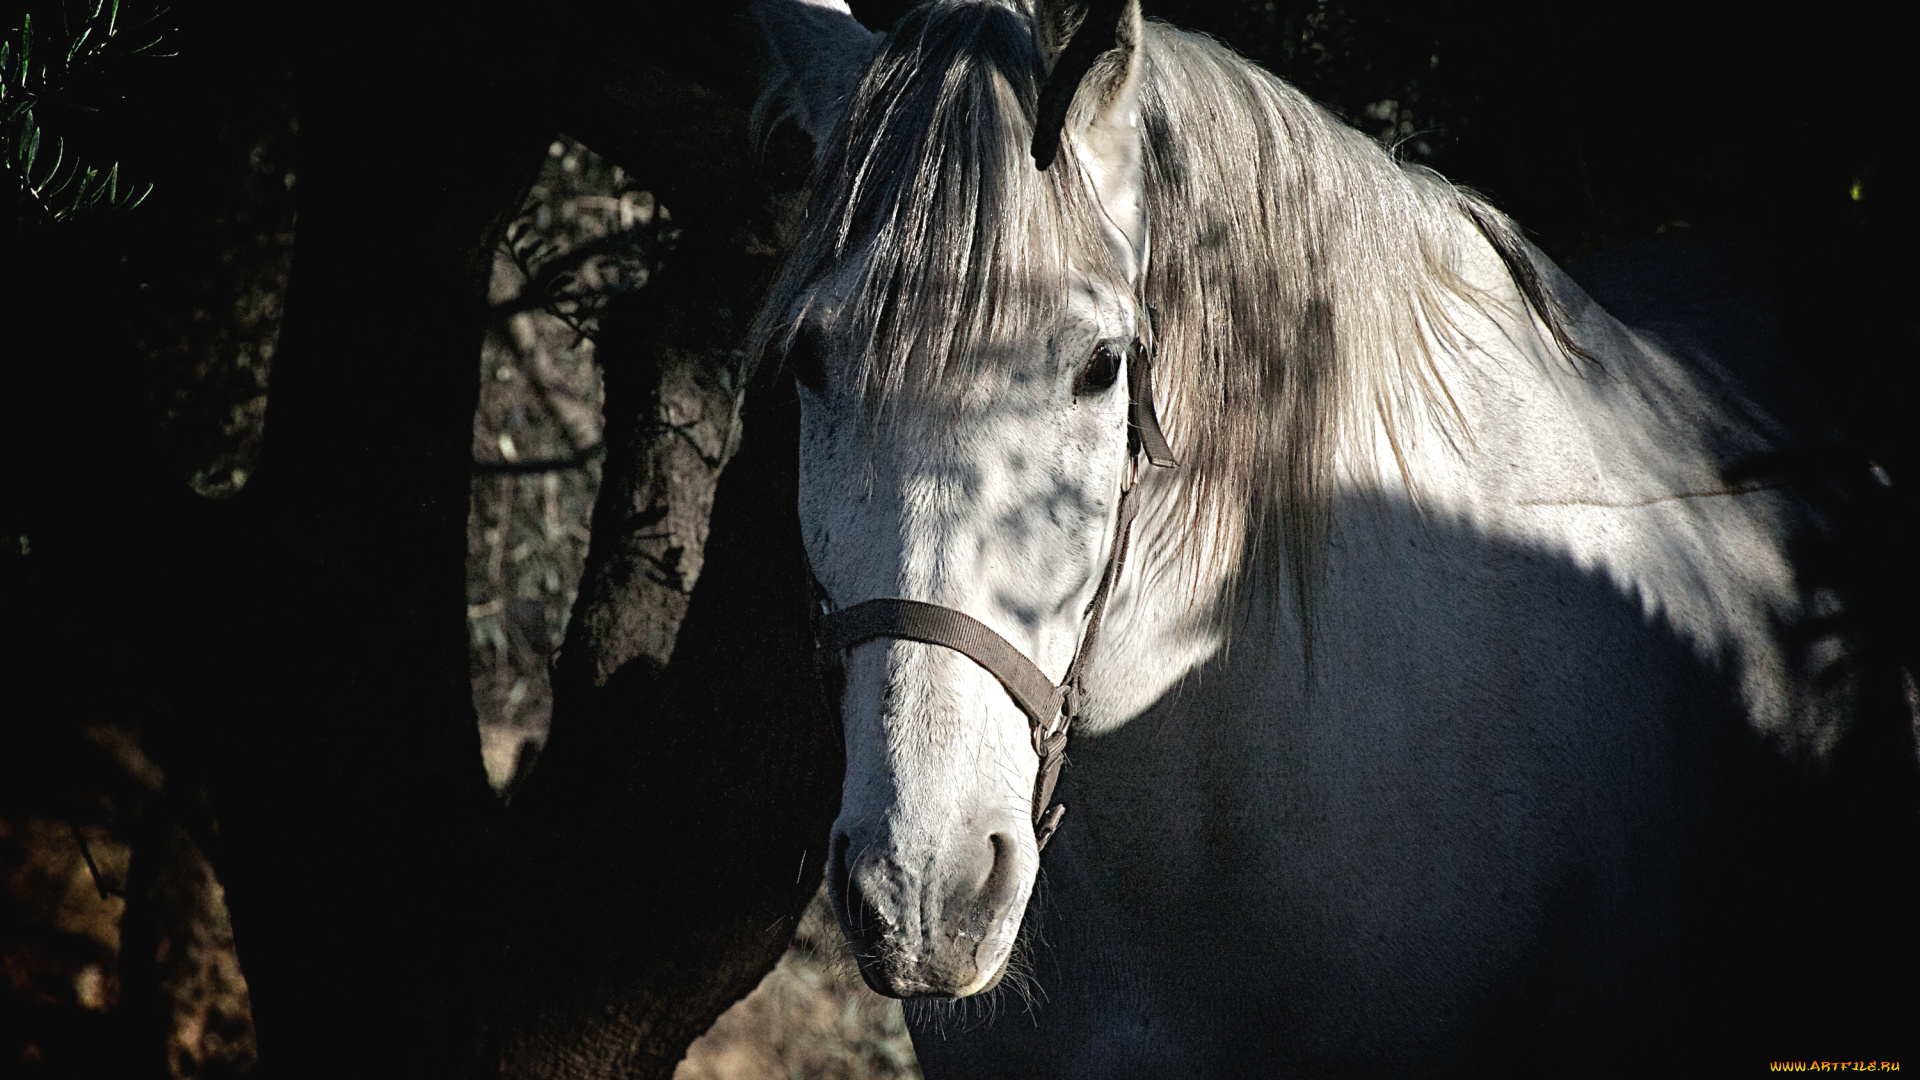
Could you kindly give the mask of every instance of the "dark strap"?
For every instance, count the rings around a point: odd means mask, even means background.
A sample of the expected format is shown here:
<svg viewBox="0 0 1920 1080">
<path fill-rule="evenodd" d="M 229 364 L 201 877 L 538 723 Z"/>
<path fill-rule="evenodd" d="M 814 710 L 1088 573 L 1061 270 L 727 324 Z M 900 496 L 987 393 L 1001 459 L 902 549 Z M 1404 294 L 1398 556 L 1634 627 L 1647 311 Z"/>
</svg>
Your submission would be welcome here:
<svg viewBox="0 0 1920 1080">
<path fill-rule="evenodd" d="M 1144 450 L 1150 462 L 1157 467 L 1170 468 L 1177 466 L 1177 461 L 1160 427 L 1154 402 L 1150 345 L 1136 338 L 1128 354 L 1129 401 L 1129 431 L 1130 453 Z"/>
<path fill-rule="evenodd" d="M 1061 711 L 1064 696 L 1028 657 L 985 624 L 959 610 L 915 600 L 879 597 L 823 616 L 820 623 L 821 647 L 836 652 L 879 637 L 899 638 L 948 647 L 970 658 L 998 680 L 1035 727 L 1048 727 Z"/>
<path fill-rule="evenodd" d="M 1043 848 L 1065 814 L 1064 805 L 1050 805 L 1061 768 L 1069 730 L 1082 705 L 1084 672 L 1090 663 L 1109 598 L 1124 565 L 1135 511 L 1134 487 L 1126 488 L 1121 497 L 1110 555 L 1085 615 L 1087 623 L 1061 686 L 1056 687 L 1030 659 L 985 624 L 956 609 L 904 598 L 876 598 L 820 617 L 820 647 L 832 653 L 884 636 L 944 646 L 963 654 L 994 676 L 1029 719 L 1030 735 L 1039 763 L 1031 806 L 1038 845 Z"/>
<path fill-rule="evenodd" d="M 1084 692 L 1084 675 L 1097 642 L 1108 600 L 1124 565 L 1129 546 L 1130 530 L 1137 506 L 1134 500 L 1135 486 L 1123 491 L 1116 513 L 1116 528 L 1108 560 L 1095 593 L 1084 612 L 1087 621 L 1078 647 L 1062 683 L 1067 716 L 1071 719 L 1079 714 Z"/>
</svg>

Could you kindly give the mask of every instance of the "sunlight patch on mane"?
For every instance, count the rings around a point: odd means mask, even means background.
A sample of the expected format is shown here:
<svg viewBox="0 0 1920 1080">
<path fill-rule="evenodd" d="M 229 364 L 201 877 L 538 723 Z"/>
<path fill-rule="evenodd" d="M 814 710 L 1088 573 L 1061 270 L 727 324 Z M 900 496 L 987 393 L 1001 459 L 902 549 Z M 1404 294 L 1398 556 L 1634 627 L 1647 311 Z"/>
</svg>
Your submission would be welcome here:
<svg viewBox="0 0 1920 1080">
<path fill-rule="evenodd" d="M 1383 442 L 1409 496 L 1420 499 L 1412 462 L 1428 438 L 1455 452 L 1472 438 L 1441 374 L 1437 353 L 1462 354 L 1478 348 L 1453 315 L 1463 308 L 1486 312 L 1513 299 L 1476 290 L 1458 271 L 1477 246 L 1490 244 L 1510 272 L 1532 258 L 1507 218 L 1427 169 L 1406 166 L 1292 88 L 1206 38 L 1150 24 L 1142 102 L 1147 148 L 1147 199 L 1155 246 L 1145 292 L 1161 316 L 1159 368 L 1164 420 L 1183 461 L 1179 521 L 1161 520 L 1156 549 L 1186 553 L 1190 580 L 1200 579 L 1206 558 L 1247 570 L 1264 565 L 1276 583 L 1290 583 L 1303 614 L 1310 613 L 1335 487 L 1377 476 L 1376 441 Z M 1517 296 L 1566 346 L 1551 301 L 1532 277 L 1514 282 Z"/>
<path fill-rule="evenodd" d="M 1181 460 L 1172 507 L 1144 514 L 1140 525 L 1162 565 L 1141 570 L 1203 579 L 1227 565 L 1290 585 L 1303 615 L 1310 614 L 1335 487 L 1376 475 L 1381 441 L 1410 496 L 1420 498 L 1412 462 L 1430 437 L 1456 451 L 1471 441 L 1435 356 L 1476 350 L 1452 313 L 1522 307 L 1562 356 L 1581 357 L 1535 271 L 1531 250 L 1504 215 L 1428 170 L 1406 165 L 1290 87 L 1207 38 L 1148 23 L 1141 102 L 1152 251 L 1144 293 L 1158 315 L 1157 377 L 1162 420 Z M 805 231 L 757 322 L 754 356 L 812 322 L 836 349 L 854 354 L 867 402 L 876 412 L 908 387 L 963 386 L 986 371 L 1023 361 L 1013 348 L 1056 320 L 1066 304 L 1069 259 L 1111 276 L 1097 215 L 1072 152 L 1041 173 L 1026 155 L 1043 69 L 1031 17 L 1022 9 L 978 0 L 937 0 L 908 12 L 890 33 L 821 157 Z M 1489 246 L 1505 268 L 1513 291 L 1490 295 L 1465 280 L 1459 267 Z"/>
</svg>

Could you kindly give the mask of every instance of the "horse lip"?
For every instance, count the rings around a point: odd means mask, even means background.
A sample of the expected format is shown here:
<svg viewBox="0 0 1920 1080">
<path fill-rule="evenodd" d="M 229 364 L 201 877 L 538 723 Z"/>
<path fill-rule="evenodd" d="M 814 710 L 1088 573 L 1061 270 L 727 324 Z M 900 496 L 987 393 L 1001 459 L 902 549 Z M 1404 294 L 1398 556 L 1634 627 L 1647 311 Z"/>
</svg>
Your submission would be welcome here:
<svg viewBox="0 0 1920 1080">
<path fill-rule="evenodd" d="M 980 981 L 977 976 L 987 968 L 980 960 L 980 951 L 990 943 L 984 939 L 959 930 L 953 937 L 974 940 L 974 946 L 969 955 L 975 960 L 975 982 L 960 984 L 946 981 L 936 982 L 925 978 L 918 954 L 902 950 L 894 953 L 892 962 L 888 963 L 873 955 L 861 955 L 856 958 L 862 978 L 873 991 L 884 996 L 899 999 L 930 999 L 953 1000 L 988 992 L 998 986 L 1010 968 L 1011 952 L 998 958 L 990 977 Z"/>
<path fill-rule="evenodd" d="M 903 977 L 897 973 L 890 976 L 880 966 L 862 957 L 859 964 L 860 973 L 870 989 L 882 996 L 899 999 L 930 998 L 953 998 L 957 996 L 954 992 L 937 990 L 932 983 L 920 978 Z"/>
<path fill-rule="evenodd" d="M 992 977 L 977 989 L 970 992 L 969 996 L 987 993 L 995 989 L 1005 977 L 1011 966 L 1011 957 L 1009 956 L 998 965 Z"/>
<path fill-rule="evenodd" d="M 993 968 L 991 976 L 970 989 L 962 989 L 947 995 L 955 998 L 972 996 L 988 992 L 995 988 L 1005 976 L 1011 965 L 1011 950 L 1005 955 L 1001 956 Z M 986 965 L 979 963 L 979 951 L 988 944 L 985 940 L 978 940 L 973 953 L 977 972 L 986 970 Z"/>
</svg>

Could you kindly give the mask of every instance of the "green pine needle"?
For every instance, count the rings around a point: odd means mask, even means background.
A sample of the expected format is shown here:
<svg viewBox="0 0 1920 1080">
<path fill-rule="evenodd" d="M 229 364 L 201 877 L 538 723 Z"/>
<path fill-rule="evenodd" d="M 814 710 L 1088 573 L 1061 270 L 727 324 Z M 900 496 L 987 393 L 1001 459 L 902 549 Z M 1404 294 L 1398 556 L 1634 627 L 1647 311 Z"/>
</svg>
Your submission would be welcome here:
<svg viewBox="0 0 1920 1080">
<path fill-rule="evenodd" d="M 163 9 L 122 22 L 120 0 L 95 0 L 81 7 L 78 25 L 69 17 L 64 35 L 37 34 L 31 16 L 23 14 L 19 26 L 0 42 L 0 165 L 16 193 L 15 225 L 19 228 L 59 226 L 87 216 L 127 212 L 140 205 L 152 191 L 152 184 L 122 186 L 117 161 L 102 170 L 69 157 L 63 138 L 51 134 L 49 165 L 40 150 L 49 137 L 40 124 L 36 106 L 43 103 L 78 106 L 69 96 L 73 89 L 134 58 L 168 55 L 156 52 L 164 37 Z M 36 62 L 36 56 L 58 56 L 58 62 Z"/>
</svg>

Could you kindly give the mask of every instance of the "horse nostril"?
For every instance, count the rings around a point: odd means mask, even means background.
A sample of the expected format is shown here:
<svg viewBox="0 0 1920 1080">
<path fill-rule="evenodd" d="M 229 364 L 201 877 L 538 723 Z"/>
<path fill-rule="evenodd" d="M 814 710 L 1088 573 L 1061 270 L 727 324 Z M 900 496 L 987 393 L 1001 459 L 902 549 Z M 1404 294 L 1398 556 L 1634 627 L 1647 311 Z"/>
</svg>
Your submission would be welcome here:
<svg viewBox="0 0 1920 1080">
<path fill-rule="evenodd" d="M 837 832 L 832 836 L 829 861 L 826 872 L 830 894 L 839 895 L 846 886 L 850 884 L 846 856 L 850 841 L 846 832 Z"/>
<path fill-rule="evenodd" d="M 866 945 L 866 936 L 884 930 L 884 922 L 873 905 L 867 898 L 852 870 L 848 857 L 850 839 L 845 832 L 835 834 L 833 839 L 828 870 L 830 877 L 830 896 L 838 901 L 843 928 L 856 948 Z"/>
<path fill-rule="evenodd" d="M 853 944 L 865 949 L 872 945 L 872 938 L 885 932 L 887 925 L 876 909 L 866 898 L 856 885 L 848 899 L 848 917 L 852 923 L 850 934 Z"/>
<path fill-rule="evenodd" d="M 1017 842 L 1013 834 L 997 832 L 988 836 L 992 852 L 992 863 L 979 895 L 980 905 L 1002 918 L 1012 904 L 1019 888 L 1019 879 L 1017 871 Z"/>
<path fill-rule="evenodd" d="M 852 909 L 851 897 L 858 892 L 851 875 L 847 857 L 850 840 L 845 832 L 836 832 L 832 838 L 828 865 L 826 871 L 829 896 L 840 904 L 843 912 L 851 914 Z"/>
</svg>

